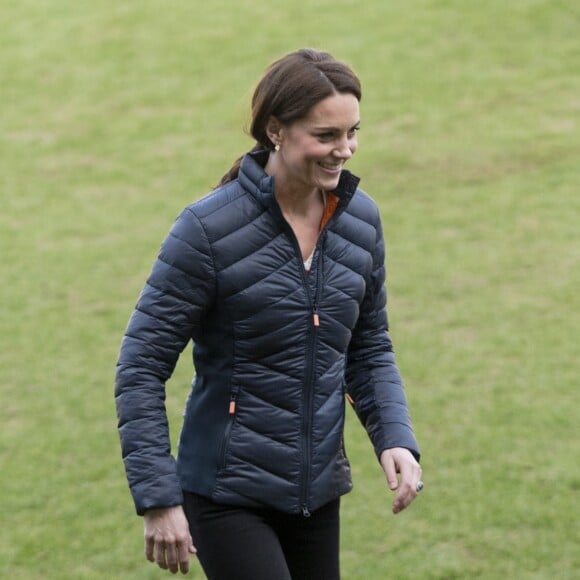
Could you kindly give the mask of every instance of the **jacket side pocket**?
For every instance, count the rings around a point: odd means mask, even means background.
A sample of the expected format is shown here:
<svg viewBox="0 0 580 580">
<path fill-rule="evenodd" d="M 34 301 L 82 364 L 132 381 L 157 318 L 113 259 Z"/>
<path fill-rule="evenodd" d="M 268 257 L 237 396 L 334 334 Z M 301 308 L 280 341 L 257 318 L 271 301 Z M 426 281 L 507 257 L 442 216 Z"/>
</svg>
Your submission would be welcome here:
<svg viewBox="0 0 580 580">
<path fill-rule="evenodd" d="M 220 447 L 219 462 L 219 468 L 222 469 L 226 466 L 232 428 L 236 419 L 238 402 L 239 387 L 233 385 L 231 392 L 227 410 L 228 416 L 223 435 Z"/>
</svg>

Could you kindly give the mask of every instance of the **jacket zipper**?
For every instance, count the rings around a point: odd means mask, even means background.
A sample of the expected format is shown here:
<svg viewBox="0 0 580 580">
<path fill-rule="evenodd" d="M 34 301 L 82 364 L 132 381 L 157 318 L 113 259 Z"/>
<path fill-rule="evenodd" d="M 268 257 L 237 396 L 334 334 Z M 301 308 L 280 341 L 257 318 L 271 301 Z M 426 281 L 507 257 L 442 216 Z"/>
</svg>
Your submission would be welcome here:
<svg viewBox="0 0 580 580">
<path fill-rule="evenodd" d="M 303 415 L 302 432 L 303 441 L 302 468 L 303 478 L 301 493 L 301 512 L 304 517 L 311 517 L 308 505 L 308 499 L 310 486 L 312 445 L 311 437 L 314 391 L 314 370 L 315 366 L 317 337 L 320 320 L 318 308 L 318 300 L 320 293 L 322 277 L 322 234 L 317 244 L 318 256 L 318 262 L 315 267 L 316 283 L 313 297 L 306 273 L 302 267 L 302 278 L 312 313 L 308 345 L 307 343 L 308 355 L 304 391 L 305 411 Z M 301 256 L 300 250 L 296 239 L 297 249 Z"/>
<path fill-rule="evenodd" d="M 315 353 L 317 334 L 317 330 L 319 326 L 319 318 L 315 302 L 312 307 L 312 325 L 310 329 L 310 339 L 307 346 L 308 350 L 308 358 L 306 378 L 304 389 L 305 395 L 304 397 L 305 407 L 303 415 L 302 429 L 303 436 L 302 471 L 304 475 L 301 492 L 301 510 L 304 517 L 310 517 L 310 512 L 308 506 L 308 498 L 310 485 L 312 445 L 311 438 L 313 406 L 314 390 L 314 381 Z"/>
<path fill-rule="evenodd" d="M 303 264 L 302 255 L 298 241 L 292 228 L 284 218 L 278 205 L 277 207 L 278 213 L 286 227 L 295 249 L 296 254 L 299 260 L 300 270 L 303 285 L 311 313 L 311 324 L 307 348 L 308 352 L 306 372 L 306 379 L 304 385 L 304 400 L 306 404 L 302 422 L 302 446 L 301 471 L 304 476 L 302 481 L 300 499 L 302 515 L 307 518 L 311 515 L 308 505 L 311 471 L 311 437 L 314 389 L 314 370 L 316 354 L 317 331 L 320 324 L 320 318 L 318 308 L 318 300 L 322 284 L 322 248 L 328 223 L 320 233 L 315 249 L 318 254 L 318 262 L 315 268 L 316 279 L 314 297 Z"/>
</svg>

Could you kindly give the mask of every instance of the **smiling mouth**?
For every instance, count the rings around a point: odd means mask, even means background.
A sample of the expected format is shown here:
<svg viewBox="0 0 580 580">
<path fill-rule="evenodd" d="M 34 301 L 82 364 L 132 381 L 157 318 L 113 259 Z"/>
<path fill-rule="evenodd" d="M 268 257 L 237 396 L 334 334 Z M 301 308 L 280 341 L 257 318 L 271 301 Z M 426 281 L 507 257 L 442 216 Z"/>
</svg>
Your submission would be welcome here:
<svg viewBox="0 0 580 580">
<path fill-rule="evenodd" d="M 331 164 L 320 162 L 317 164 L 322 167 L 324 169 L 335 172 L 341 170 L 342 166 L 342 164 Z"/>
</svg>

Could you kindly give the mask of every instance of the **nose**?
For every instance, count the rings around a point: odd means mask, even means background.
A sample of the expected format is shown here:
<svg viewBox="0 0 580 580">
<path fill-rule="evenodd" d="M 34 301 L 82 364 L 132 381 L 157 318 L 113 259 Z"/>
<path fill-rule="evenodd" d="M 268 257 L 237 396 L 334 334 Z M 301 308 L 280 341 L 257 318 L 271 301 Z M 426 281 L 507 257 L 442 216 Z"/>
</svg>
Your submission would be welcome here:
<svg viewBox="0 0 580 580">
<path fill-rule="evenodd" d="M 348 136 L 345 136 L 337 142 L 334 152 L 333 152 L 336 157 L 341 159 L 346 160 L 350 159 L 356 150 L 356 137 L 354 140 L 349 138 Z"/>
</svg>

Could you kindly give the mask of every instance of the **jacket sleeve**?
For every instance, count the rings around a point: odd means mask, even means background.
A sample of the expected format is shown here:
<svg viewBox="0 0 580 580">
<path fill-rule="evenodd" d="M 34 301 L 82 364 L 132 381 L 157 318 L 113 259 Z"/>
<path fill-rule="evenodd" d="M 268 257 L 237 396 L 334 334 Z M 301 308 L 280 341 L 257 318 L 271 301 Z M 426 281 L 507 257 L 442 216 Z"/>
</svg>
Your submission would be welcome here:
<svg viewBox="0 0 580 580">
<path fill-rule="evenodd" d="M 385 271 L 385 250 L 380 217 L 377 209 L 376 227 L 376 243 L 373 254 L 373 269 L 361 307 L 358 320 L 348 349 L 346 375 L 347 389 L 357 414 L 372 441 L 377 457 L 387 448 L 402 447 L 409 449 L 419 460 L 419 449 L 414 435 L 400 373 L 395 361 L 392 343 L 388 330 L 386 306 Z"/>
<path fill-rule="evenodd" d="M 185 209 L 178 218 L 163 244 L 129 322 L 121 345 L 116 374 L 115 396 L 123 459 L 129 484 L 138 514 L 142 515 L 147 509 L 180 505 L 183 498 L 176 471 L 175 461 L 171 454 L 170 437 L 165 405 L 165 384 L 173 372 L 179 356 L 189 341 L 200 332 L 204 314 L 211 305 L 215 289 L 215 278 L 209 243 L 200 221 L 190 209 Z"/>
</svg>

